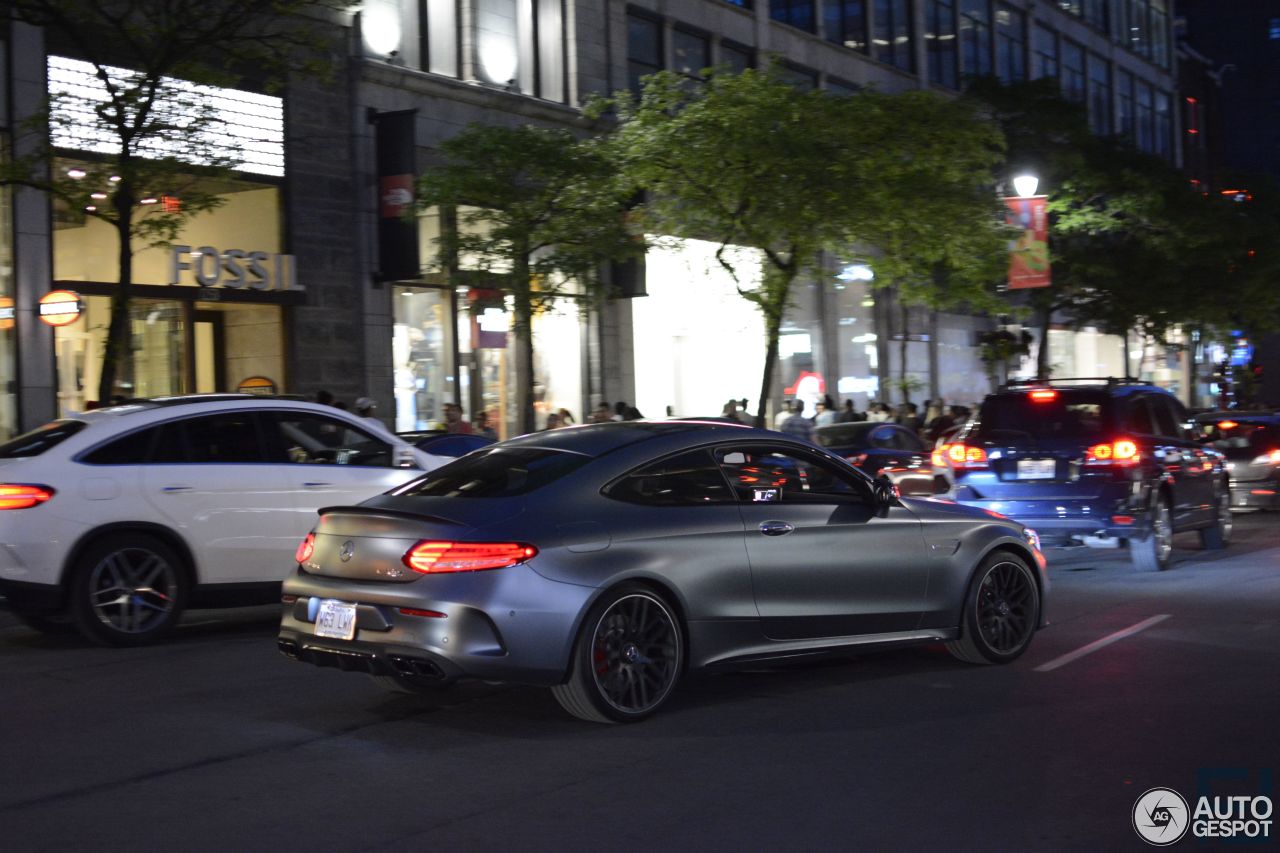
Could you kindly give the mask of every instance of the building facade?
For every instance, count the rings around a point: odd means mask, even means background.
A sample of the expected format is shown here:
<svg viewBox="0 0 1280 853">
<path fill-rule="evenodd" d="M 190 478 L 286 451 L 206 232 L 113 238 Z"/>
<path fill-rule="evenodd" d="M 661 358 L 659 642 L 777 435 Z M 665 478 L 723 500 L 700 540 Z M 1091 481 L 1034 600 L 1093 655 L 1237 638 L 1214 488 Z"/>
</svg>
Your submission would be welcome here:
<svg viewBox="0 0 1280 853">
<path fill-rule="evenodd" d="M 1096 132 L 1126 134 L 1141 148 L 1176 161 L 1181 154 L 1166 0 L 609 0 L 367 0 L 335 29 L 333 73 L 323 80 L 296 79 L 274 102 L 258 91 L 239 94 L 241 109 L 279 111 L 281 160 L 273 172 L 240 170 L 222 208 L 192 221 L 178 246 L 140 253 L 136 284 L 134 387 L 139 394 L 232 390 L 259 379 L 281 393 L 375 397 L 379 415 L 398 430 L 437 426 L 446 402 L 460 402 L 469 414 L 486 410 L 504 433 L 514 428 L 514 348 L 508 346 L 506 307 L 472 277 L 465 258 L 441 259 L 436 238 L 457 220 L 430 210 L 398 237 L 404 173 L 413 176 L 438 160 L 438 144 L 472 123 L 581 128 L 580 110 L 590 96 L 637 87 L 644 75 L 665 68 L 695 76 L 707 66 L 760 67 L 774 62 L 793 84 L 850 95 L 869 85 L 890 92 L 921 87 L 957 93 L 970 75 L 994 74 L 1006 81 L 1055 76 L 1067 96 L 1086 102 Z M 705 243 L 657 239 L 627 297 L 591 309 L 569 298 L 535 318 L 535 404 L 542 413 L 567 409 L 579 419 L 601 401 L 634 403 L 646 416 L 714 415 L 730 397 L 756 403 L 763 360 L 763 323 L 712 263 Z M 101 310 L 113 287 L 105 235 L 36 194 L 19 190 L 0 204 L 0 372 L 0 430 L 9 433 L 92 402 Z M 974 344 L 992 319 L 903 309 L 867 281 L 855 257 L 829 257 L 822 273 L 802 282 L 782 333 L 776 396 L 849 398 L 861 409 L 872 400 L 901 398 L 887 383 L 905 350 L 916 396 L 977 401 L 991 386 Z M 76 58 L 47 47 L 37 32 L 13 24 L 7 33 L 0 131 L 31 114 Z M 1122 374 L 1122 342 L 1058 329 L 1049 342 L 1058 373 Z M 81 324 L 54 330 L 37 320 L 37 300 L 51 289 L 75 290 L 85 305 Z M 256 260 L 270 275 L 227 273 L 227 254 Z M 64 168 L 76 168 L 77 141 L 70 140 Z"/>
</svg>

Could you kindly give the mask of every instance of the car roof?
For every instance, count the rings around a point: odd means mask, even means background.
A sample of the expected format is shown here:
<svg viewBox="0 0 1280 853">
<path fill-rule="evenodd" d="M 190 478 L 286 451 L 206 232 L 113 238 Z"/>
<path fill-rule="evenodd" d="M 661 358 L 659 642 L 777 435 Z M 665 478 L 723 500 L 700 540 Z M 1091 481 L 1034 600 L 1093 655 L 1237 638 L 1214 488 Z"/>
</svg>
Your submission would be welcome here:
<svg viewBox="0 0 1280 853">
<path fill-rule="evenodd" d="M 725 422 L 670 420 L 666 421 L 637 420 L 572 426 L 532 433 L 510 439 L 503 443 L 503 447 L 538 447 L 577 453 L 593 457 L 602 456 L 617 449 L 666 436 L 685 435 L 709 438 L 716 434 L 730 436 L 753 434 L 778 436 L 777 434 Z"/>
<path fill-rule="evenodd" d="M 1084 380 L 1061 380 L 1032 384 L 1022 384 L 1004 387 L 988 397 L 1021 395 L 1035 391 L 1052 390 L 1064 393 L 1081 391 L 1107 394 L 1116 397 L 1125 397 L 1140 393 L 1158 392 L 1173 397 L 1171 392 L 1157 385 L 1130 381 Z M 1079 382 L 1079 384 L 1064 384 L 1067 382 Z"/>
</svg>

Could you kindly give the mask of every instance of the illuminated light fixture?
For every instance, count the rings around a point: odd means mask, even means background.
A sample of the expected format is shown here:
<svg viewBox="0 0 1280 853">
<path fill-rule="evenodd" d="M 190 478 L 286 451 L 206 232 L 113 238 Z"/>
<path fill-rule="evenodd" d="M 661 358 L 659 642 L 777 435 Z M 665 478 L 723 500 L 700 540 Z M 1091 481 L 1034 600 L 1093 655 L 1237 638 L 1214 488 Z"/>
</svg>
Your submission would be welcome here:
<svg viewBox="0 0 1280 853">
<path fill-rule="evenodd" d="M 139 203 L 145 205 L 149 205 L 158 203 L 159 199 L 152 197 L 148 197 L 141 199 Z"/>
<path fill-rule="evenodd" d="M 94 205 L 89 205 L 84 208 L 84 209 L 89 212 L 93 212 L 97 210 L 97 207 Z"/>
<path fill-rule="evenodd" d="M 1038 187 L 1038 177 L 1030 174 L 1024 174 L 1014 177 L 1013 182 L 1015 191 L 1019 197 L 1027 198 L 1035 195 Z"/>
<path fill-rule="evenodd" d="M 361 27 L 365 43 L 371 52 L 377 56 L 390 57 L 399 50 L 402 34 L 397 7 L 385 2 L 368 4 L 362 12 Z"/>
<path fill-rule="evenodd" d="M 490 30 L 480 32 L 477 44 L 477 60 L 484 77 L 487 82 L 504 86 L 512 85 L 517 72 L 518 64 L 514 35 Z"/>
<path fill-rule="evenodd" d="M 117 183 L 121 180 L 121 176 L 117 175 L 111 175 L 108 180 L 113 183 Z"/>
<path fill-rule="evenodd" d="M 72 178 L 78 180 L 84 178 L 87 174 L 84 170 L 76 168 L 67 170 L 67 175 Z"/>
<path fill-rule="evenodd" d="M 108 198 L 106 193 L 99 192 L 91 193 L 91 198 L 98 200 L 104 200 Z"/>
<path fill-rule="evenodd" d="M 1217 426 L 1220 430 L 1229 430 L 1234 428 L 1239 425 L 1237 422 L 1229 420 L 1225 420 L 1218 423 Z"/>
<path fill-rule="evenodd" d="M 868 265 L 859 263 L 855 263 L 844 267 L 836 276 L 837 279 L 847 282 L 854 281 L 872 281 L 874 278 L 874 273 Z"/>
</svg>

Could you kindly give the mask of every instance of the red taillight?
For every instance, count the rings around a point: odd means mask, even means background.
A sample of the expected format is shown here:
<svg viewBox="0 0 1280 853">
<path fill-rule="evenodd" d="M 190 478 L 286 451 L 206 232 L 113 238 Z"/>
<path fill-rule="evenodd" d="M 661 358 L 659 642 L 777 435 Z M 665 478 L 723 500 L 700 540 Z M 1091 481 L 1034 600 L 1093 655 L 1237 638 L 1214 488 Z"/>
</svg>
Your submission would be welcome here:
<svg viewBox="0 0 1280 853">
<path fill-rule="evenodd" d="M 1238 422 L 1227 420 L 1225 420 L 1218 423 L 1217 426 L 1219 430 L 1226 431 L 1234 428 L 1238 426 Z"/>
<path fill-rule="evenodd" d="M 56 492 L 48 486 L 23 484 L 0 484 L 0 510 L 25 509 L 48 501 Z"/>
<path fill-rule="evenodd" d="M 1114 515 L 1112 518 L 1112 522 L 1117 525 L 1129 526 L 1133 524 L 1135 520 L 1133 516 L 1123 515 Z"/>
<path fill-rule="evenodd" d="M 524 562 L 537 554 L 537 549 L 530 545 L 519 543 L 491 543 L 432 541 L 423 541 L 418 543 L 403 556 L 402 560 L 406 566 L 420 573 L 461 572 L 505 568 Z"/>
<path fill-rule="evenodd" d="M 1139 460 L 1139 451 L 1135 442 L 1128 439 L 1119 439 L 1113 442 L 1100 444 L 1090 447 L 1086 452 L 1085 463 L 1091 465 L 1133 465 Z"/>
<path fill-rule="evenodd" d="M 438 611 L 413 608 L 399 608 L 399 613 L 405 615 L 426 618 L 447 618 L 447 614 Z"/>
<path fill-rule="evenodd" d="M 987 463 L 987 454 L 983 448 L 967 446 L 962 443 L 945 446 L 946 458 L 955 470 L 962 470 L 968 468 L 974 468 L 985 467 Z"/>
<path fill-rule="evenodd" d="M 313 533 L 309 533 L 296 549 L 295 556 L 295 561 L 300 564 L 304 563 L 310 559 L 314 552 L 314 540 L 315 538 Z"/>
<path fill-rule="evenodd" d="M 1059 393 L 1054 390 L 1032 390 L 1029 395 L 1032 401 L 1037 402 L 1049 402 L 1057 399 Z"/>
</svg>

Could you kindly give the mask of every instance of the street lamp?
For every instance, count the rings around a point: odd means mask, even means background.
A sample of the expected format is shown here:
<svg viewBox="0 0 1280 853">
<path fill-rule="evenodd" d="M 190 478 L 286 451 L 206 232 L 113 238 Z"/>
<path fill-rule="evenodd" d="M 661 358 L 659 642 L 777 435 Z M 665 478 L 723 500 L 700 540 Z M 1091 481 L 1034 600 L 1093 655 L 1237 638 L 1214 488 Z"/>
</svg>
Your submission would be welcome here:
<svg viewBox="0 0 1280 853">
<path fill-rule="evenodd" d="M 1038 177 L 1032 174 L 1023 174 L 1013 178 L 1013 183 L 1015 191 L 1019 197 L 1024 198 L 1035 197 L 1038 186 Z"/>
</svg>

